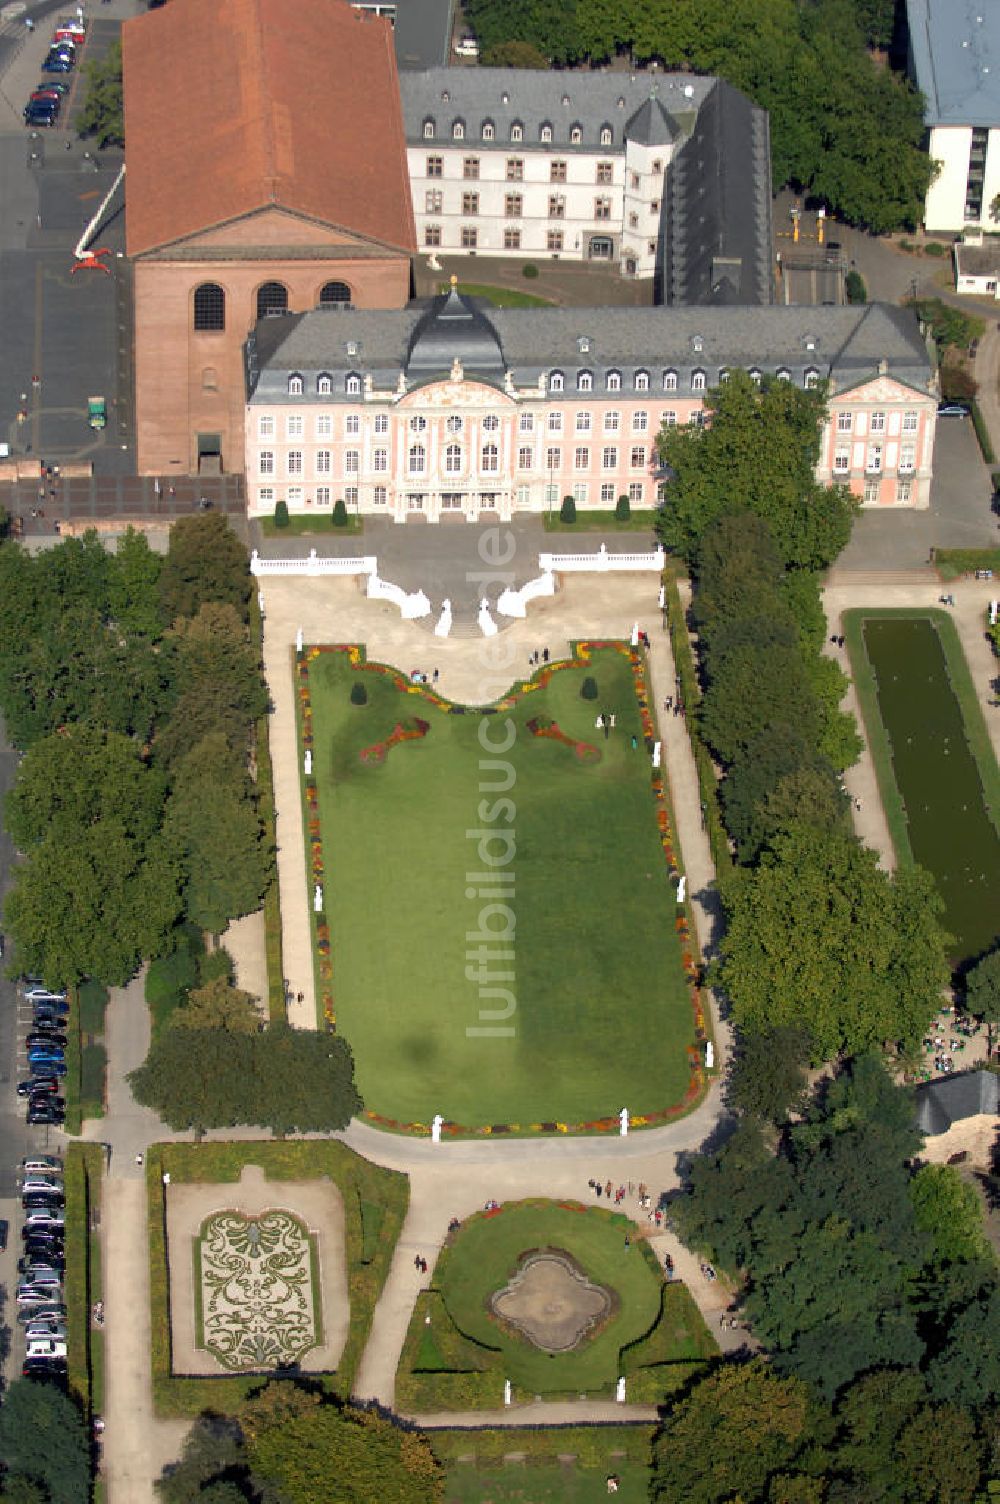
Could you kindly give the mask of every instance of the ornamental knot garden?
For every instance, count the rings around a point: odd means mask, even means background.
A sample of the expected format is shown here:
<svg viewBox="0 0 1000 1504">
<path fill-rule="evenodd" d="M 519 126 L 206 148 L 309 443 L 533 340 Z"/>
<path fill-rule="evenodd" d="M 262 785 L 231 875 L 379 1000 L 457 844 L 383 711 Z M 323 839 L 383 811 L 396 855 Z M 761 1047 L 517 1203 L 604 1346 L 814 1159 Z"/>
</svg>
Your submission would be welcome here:
<svg viewBox="0 0 1000 1504">
<path fill-rule="evenodd" d="M 302 1220 L 285 1210 L 275 1209 L 254 1216 L 235 1210 L 216 1211 L 205 1220 L 195 1244 L 196 1296 L 201 1306 L 197 1343 L 229 1371 L 240 1372 L 295 1364 L 322 1340 L 322 1318 L 319 1295 L 316 1241 Z"/>
</svg>

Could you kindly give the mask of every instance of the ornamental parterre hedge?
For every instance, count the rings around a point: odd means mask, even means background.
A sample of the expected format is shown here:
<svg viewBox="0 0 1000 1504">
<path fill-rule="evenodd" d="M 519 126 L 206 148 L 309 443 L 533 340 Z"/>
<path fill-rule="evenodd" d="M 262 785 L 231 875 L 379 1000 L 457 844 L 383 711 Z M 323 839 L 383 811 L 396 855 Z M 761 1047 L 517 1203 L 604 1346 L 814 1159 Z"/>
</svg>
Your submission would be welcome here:
<svg viewBox="0 0 1000 1504">
<path fill-rule="evenodd" d="M 318 1002 L 323 1021 L 330 1030 L 336 1029 L 333 941 L 327 907 L 327 867 L 323 847 L 318 788 L 314 774 L 303 776 L 303 805 L 310 895 L 321 888 L 324 904 L 319 911 L 311 904 Z M 367 661 L 364 647 L 356 644 L 309 645 L 295 656 L 296 706 L 302 753 L 317 757 L 309 679 L 310 665 L 325 654 L 344 654 L 351 669 L 387 676 L 397 690 L 446 712 L 461 714 L 466 707 L 455 705 L 427 684 L 415 683 L 390 665 Z M 687 1047 L 688 1084 L 681 1100 L 652 1113 L 633 1115 L 629 1125 L 635 1129 L 660 1125 L 689 1112 L 702 1098 L 707 1086 L 701 1043 L 709 1037 L 708 1017 L 701 992 L 701 969 L 696 958 L 686 904 L 674 921 L 682 945 L 682 963 L 688 982 L 697 1044 Z M 529 680 L 522 680 L 490 709 L 495 714 L 511 709 L 524 697 L 545 687 L 556 673 L 591 663 L 595 651 L 612 650 L 622 654 L 630 664 L 644 738 L 649 749 L 659 737 L 651 706 L 645 651 L 620 640 L 590 640 L 571 643 L 572 657 L 546 664 Z M 495 1123 L 474 1128 L 445 1119 L 441 1133 L 448 1137 L 619 1133 L 620 1119 L 616 1116 L 574 1122 Z M 682 869 L 675 846 L 667 786 L 663 770 L 651 767 L 650 784 L 663 854 L 671 881 L 679 881 Z M 400 721 L 386 740 L 364 750 L 363 760 L 381 762 L 395 744 L 427 735 L 428 723 L 415 717 Z M 572 746 L 581 761 L 600 761 L 600 747 L 565 736 L 551 720 L 540 716 L 527 724 L 534 736 L 553 737 Z M 367 1109 L 362 1116 L 381 1129 L 427 1137 L 431 1132 L 430 1124 L 396 1119 Z"/>
<path fill-rule="evenodd" d="M 374 1309 L 384 1285 L 409 1202 L 409 1182 L 405 1176 L 376 1166 L 336 1141 L 310 1140 L 304 1141 L 153 1144 L 146 1155 L 150 1268 L 151 1361 L 154 1404 L 161 1414 L 196 1415 L 207 1409 L 224 1413 L 232 1411 L 261 1380 L 260 1375 L 207 1377 L 174 1376 L 171 1365 L 169 1257 L 191 1258 L 190 1248 L 167 1251 L 163 1173 L 169 1172 L 172 1182 L 237 1182 L 245 1165 L 259 1166 L 269 1180 L 306 1180 L 326 1176 L 339 1187 L 344 1201 L 347 1278 L 350 1313 L 348 1337 L 336 1373 L 314 1378 L 330 1392 L 346 1398 L 350 1393 L 360 1358 L 369 1333 Z M 374 1207 L 380 1214 L 378 1238 L 366 1237 L 365 1223 Z"/>
</svg>

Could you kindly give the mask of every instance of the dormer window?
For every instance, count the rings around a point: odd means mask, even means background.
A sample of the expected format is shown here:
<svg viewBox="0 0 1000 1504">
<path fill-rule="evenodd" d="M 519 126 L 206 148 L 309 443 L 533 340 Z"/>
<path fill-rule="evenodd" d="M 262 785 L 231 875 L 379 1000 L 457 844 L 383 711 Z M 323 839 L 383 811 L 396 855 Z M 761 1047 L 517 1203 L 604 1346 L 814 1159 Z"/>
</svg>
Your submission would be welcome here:
<svg viewBox="0 0 1000 1504">
<path fill-rule="evenodd" d="M 577 388 L 579 392 L 590 392 L 593 388 L 593 374 L 589 371 L 582 371 L 578 373 L 577 382 Z"/>
<path fill-rule="evenodd" d="M 578 123 L 574 123 L 570 129 L 570 143 L 576 145 L 581 144 L 583 136 L 582 126 Z"/>
<path fill-rule="evenodd" d="M 785 367 L 778 367 L 776 374 L 776 379 L 783 381 L 791 381 L 791 373 L 789 369 Z"/>
<path fill-rule="evenodd" d="M 729 377 L 729 369 L 724 367 L 719 370 L 719 383 L 721 384 L 727 381 Z"/>
<path fill-rule="evenodd" d="M 663 391 L 677 391 L 678 379 L 676 370 L 668 369 L 663 372 Z"/>
<path fill-rule="evenodd" d="M 700 392 L 705 390 L 706 386 L 706 373 L 699 369 L 692 372 L 691 383 L 691 390 Z"/>
<path fill-rule="evenodd" d="M 606 389 L 609 391 L 621 391 L 621 372 L 616 370 L 612 370 L 607 373 L 606 382 Z"/>
<path fill-rule="evenodd" d="M 748 374 L 751 380 L 755 385 L 759 387 L 762 381 L 762 374 L 760 369 L 755 367 L 751 367 Z"/>
<path fill-rule="evenodd" d="M 424 139 L 433 139 L 435 135 L 435 124 L 434 120 L 430 118 L 426 118 L 423 123 L 423 135 Z"/>
<path fill-rule="evenodd" d="M 288 396 L 302 396 L 304 389 L 304 385 L 302 376 L 298 374 L 292 374 L 288 380 Z"/>
<path fill-rule="evenodd" d="M 346 377 L 345 384 L 345 392 L 349 395 L 361 395 L 363 385 L 361 376 L 356 373 L 351 373 Z"/>
<path fill-rule="evenodd" d="M 318 395 L 330 395 L 332 392 L 332 378 L 327 374 L 322 374 L 317 378 L 316 389 Z"/>
<path fill-rule="evenodd" d="M 483 122 L 482 127 L 482 140 L 492 142 L 495 138 L 495 127 L 493 121 L 489 120 Z"/>
<path fill-rule="evenodd" d="M 505 105 L 509 103 L 510 96 L 506 90 L 501 93 L 501 102 Z"/>
<path fill-rule="evenodd" d="M 816 388 L 819 383 L 820 377 L 819 371 L 814 367 L 810 367 L 806 369 L 804 376 L 804 387 L 809 390 Z"/>
<path fill-rule="evenodd" d="M 691 348 L 696 353 L 702 352 L 704 345 L 703 337 L 699 335 L 694 335 L 691 340 Z"/>
<path fill-rule="evenodd" d="M 564 376 L 562 371 L 553 371 L 549 374 L 548 383 L 548 390 L 551 392 L 563 392 L 564 388 Z"/>
<path fill-rule="evenodd" d="M 523 139 L 523 123 L 516 121 L 511 124 L 510 133 L 510 141 L 516 143 L 520 143 Z"/>
<path fill-rule="evenodd" d="M 644 392 L 649 390 L 650 380 L 648 371 L 641 370 L 636 372 L 634 380 L 635 390 Z"/>
<path fill-rule="evenodd" d="M 550 123 L 546 122 L 540 126 L 540 138 L 541 142 L 547 144 L 552 142 L 553 136 L 553 130 Z"/>
<path fill-rule="evenodd" d="M 567 94 L 563 94 L 561 98 L 561 102 L 564 107 L 568 107 L 570 103 L 570 96 Z"/>
<path fill-rule="evenodd" d="M 605 124 L 601 127 L 599 139 L 602 146 L 608 146 L 612 144 L 613 140 L 613 131 L 610 125 Z"/>
<path fill-rule="evenodd" d="M 452 135 L 454 140 L 460 140 L 464 139 L 465 131 L 465 126 L 463 120 L 454 120 L 452 127 Z"/>
<path fill-rule="evenodd" d="M 624 109 L 626 102 L 624 96 L 619 96 L 617 101 L 618 109 Z"/>
<path fill-rule="evenodd" d="M 802 344 L 807 351 L 812 351 L 816 349 L 818 344 L 818 339 L 813 333 L 808 333 L 803 337 Z"/>
<path fill-rule="evenodd" d="M 591 343 L 589 336 L 580 336 L 577 340 L 577 344 L 579 353 L 584 354 L 590 353 Z"/>
<path fill-rule="evenodd" d="M 441 101 L 444 103 L 450 103 L 450 93 L 447 89 L 441 91 Z"/>
</svg>

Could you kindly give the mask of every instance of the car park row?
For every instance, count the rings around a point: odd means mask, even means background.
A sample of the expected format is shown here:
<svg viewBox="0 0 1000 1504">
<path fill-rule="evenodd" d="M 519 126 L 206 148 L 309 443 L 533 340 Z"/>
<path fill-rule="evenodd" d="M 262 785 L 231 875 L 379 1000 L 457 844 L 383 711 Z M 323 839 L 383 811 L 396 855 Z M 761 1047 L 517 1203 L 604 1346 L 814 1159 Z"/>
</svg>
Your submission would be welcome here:
<svg viewBox="0 0 1000 1504">
<path fill-rule="evenodd" d="M 22 1161 L 18 1179 L 23 1216 L 22 1245 L 15 1296 L 18 1325 L 22 1328 L 25 1354 L 21 1371 L 24 1377 L 63 1382 L 67 1372 L 67 1310 L 64 1300 L 63 1284 L 65 1272 L 63 1163 L 52 1155 L 30 1155 Z"/>
<path fill-rule="evenodd" d="M 55 29 L 48 54 L 42 65 L 42 72 L 48 75 L 31 94 L 23 112 L 26 125 L 33 128 L 55 126 L 58 122 L 63 100 L 69 91 L 69 84 L 58 77 L 72 72 L 76 64 L 78 52 L 85 42 L 85 28 L 82 20 L 68 19 L 60 22 Z"/>
<path fill-rule="evenodd" d="M 17 1095 L 26 1099 L 28 1124 L 59 1125 L 64 1120 L 65 1101 L 61 1088 L 66 1072 L 66 1026 L 69 1008 L 65 992 L 51 990 L 39 982 L 30 982 L 24 990 L 24 1002 L 32 1011 L 24 1045 L 29 1073 L 17 1083 Z"/>
</svg>

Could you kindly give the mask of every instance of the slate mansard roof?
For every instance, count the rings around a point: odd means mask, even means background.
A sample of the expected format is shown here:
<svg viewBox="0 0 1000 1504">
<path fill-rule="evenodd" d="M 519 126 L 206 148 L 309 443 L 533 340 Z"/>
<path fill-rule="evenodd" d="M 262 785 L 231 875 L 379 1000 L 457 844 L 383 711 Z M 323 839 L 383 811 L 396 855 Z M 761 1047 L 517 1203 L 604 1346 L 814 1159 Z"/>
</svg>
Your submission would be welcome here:
<svg viewBox="0 0 1000 1504">
<path fill-rule="evenodd" d="M 409 145 L 452 144 L 454 123 L 462 122 L 464 144 L 483 142 L 483 123 L 493 125 L 493 149 L 516 143 L 518 149 L 545 148 L 569 152 L 622 151 L 626 137 L 651 146 L 668 144 L 691 127 L 695 115 L 715 83 L 715 78 L 676 73 L 639 74 L 554 72 L 546 70 L 481 68 L 437 68 L 399 74 L 406 136 Z M 600 135 L 604 125 L 612 130 L 611 147 L 601 144 Z M 511 127 L 521 125 L 523 140 L 511 144 Z M 552 142 L 543 143 L 540 135 L 544 124 L 552 127 Z M 573 126 L 581 127 L 581 141 L 571 144 L 570 135 Z M 426 122 L 434 124 L 433 139 L 424 135 Z"/>
<path fill-rule="evenodd" d="M 956 1122 L 974 1116 L 1000 1113 L 1000 1077 L 990 1071 L 980 1070 L 947 1076 L 916 1088 L 917 1125 L 923 1133 L 934 1136 L 946 1132 Z"/>
<path fill-rule="evenodd" d="M 920 392 L 928 390 L 933 368 L 914 313 L 879 303 L 859 307 L 597 308 L 496 309 L 453 292 L 400 310 L 316 310 L 260 320 L 246 345 L 247 399 L 257 403 L 356 401 L 358 395 L 347 391 L 347 377 L 370 378 L 373 388 L 396 390 L 402 372 L 409 387 L 448 376 L 454 359 L 460 360 L 465 374 L 502 386 L 508 373 L 517 388 L 535 387 L 543 374 L 562 371 L 567 397 L 574 393 L 578 371 L 593 372 L 593 396 L 603 395 L 608 370 L 621 374 L 621 396 L 633 393 L 636 372 L 649 372 L 649 400 L 663 400 L 662 372 L 677 372 L 677 396 L 691 392 L 691 374 L 702 370 L 711 386 L 725 367 L 755 369 L 768 376 L 783 370 L 800 386 L 809 370 L 831 378 L 839 391 L 875 377 L 883 361 L 890 375 Z M 293 373 L 303 376 L 304 395 L 289 398 L 288 379 Z M 332 394 L 316 395 L 316 376 L 332 376 Z"/>
<path fill-rule="evenodd" d="M 924 122 L 928 125 L 1000 126 L 1000 7 L 995 0 L 906 0 L 910 61 L 910 70 L 925 100 Z"/>
</svg>

